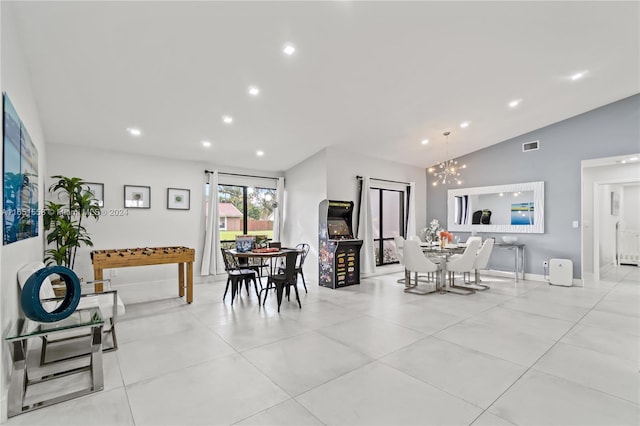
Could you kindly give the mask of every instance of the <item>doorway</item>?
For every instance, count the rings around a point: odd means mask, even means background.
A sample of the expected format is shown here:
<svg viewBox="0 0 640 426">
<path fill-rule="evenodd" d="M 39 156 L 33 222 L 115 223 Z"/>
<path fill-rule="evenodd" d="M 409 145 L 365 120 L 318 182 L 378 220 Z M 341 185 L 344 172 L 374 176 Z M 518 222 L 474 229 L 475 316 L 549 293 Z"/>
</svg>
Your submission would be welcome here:
<svg viewBox="0 0 640 426">
<path fill-rule="evenodd" d="M 635 191 L 624 188 L 640 188 L 640 164 L 637 153 L 629 156 L 612 157 L 582 161 L 582 236 L 581 241 L 582 277 L 599 280 L 603 273 L 617 267 L 620 247 L 620 229 L 630 229 L 636 225 L 630 215 L 629 205 L 635 202 Z M 625 198 L 627 198 L 627 209 L 625 209 Z"/>
</svg>

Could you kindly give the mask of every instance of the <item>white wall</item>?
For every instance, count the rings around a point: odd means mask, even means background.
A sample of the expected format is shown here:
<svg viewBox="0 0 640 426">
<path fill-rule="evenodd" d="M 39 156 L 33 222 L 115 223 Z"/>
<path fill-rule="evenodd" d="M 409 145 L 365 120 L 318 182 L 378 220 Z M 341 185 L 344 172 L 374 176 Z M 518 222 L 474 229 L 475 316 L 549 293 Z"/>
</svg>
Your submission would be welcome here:
<svg viewBox="0 0 640 426">
<path fill-rule="evenodd" d="M 203 215 L 202 211 L 205 165 L 200 163 L 121 153 L 111 151 L 60 144 L 49 144 L 47 158 L 48 172 L 47 187 L 53 182 L 48 176 L 59 175 L 82 178 L 87 182 L 104 183 L 104 203 L 103 216 L 97 221 L 91 220 L 85 221 L 86 228 L 92 234 L 93 248 L 85 247 L 78 250 L 74 270 L 78 275 L 93 280 L 93 272 L 90 256 L 91 249 L 107 249 L 164 246 L 185 246 L 194 248 L 200 253 L 203 241 Z M 176 265 L 160 265 L 152 267 L 121 268 L 117 270 L 118 277 L 112 277 L 113 284 L 150 281 L 178 275 Z M 124 208 L 124 185 L 151 186 L 151 209 Z M 190 210 L 167 210 L 166 205 L 166 193 L 168 187 L 190 189 Z M 201 257 L 197 255 L 197 261 L 194 266 L 196 273 L 200 270 Z M 120 212 L 127 214 L 121 217 Z"/>
<path fill-rule="evenodd" d="M 640 165 L 636 163 L 631 163 L 627 164 L 621 164 L 604 166 L 584 167 L 582 174 L 582 239 L 583 267 L 582 271 L 586 278 L 593 276 L 594 270 L 594 211 L 596 211 L 594 196 L 594 189 L 597 183 L 604 184 L 609 183 L 636 182 L 640 179 Z"/>
<path fill-rule="evenodd" d="M 618 184 L 605 184 L 603 185 L 598 185 L 598 189 L 599 195 L 597 204 L 599 225 L 599 264 L 601 270 L 608 266 L 613 266 L 615 262 L 616 240 L 616 225 L 621 219 L 620 213 L 617 215 L 611 215 L 611 192 L 616 193 L 619 198 L 622 196 L 622 185 Z"/>
<path fill-rule="evenodd" d="M 621 201 L 621 211 L 622 219 L 625 225 L 625 228 L 631 230 L 640 230 L 640 184 L 634 184 L 632 185 L 624 185 L 623 187 Z"/>
<path fill-rule="evenodd" d="M 39 157 L 38 169 L 39 177 L 38 184 L 40 189 L 39 204 L 43 206 L 43 177 L 46 173 L 45 162 L 46 150 L 36 100 L 33 95 L 29 74 L 14 24 L 15 20 L 11 10 L 3 1 L 1 11 L 1 64 L 0 83 L 2 91 L 8 94 L 16 110 L 28 131 L 38 151 Z M 17 318 L 20 312 L 18 295 L 17 270 L 23 265 L 31 261 L 42 260 L 43 248 L 42 225 L 40 220 L 39 236 L 0 247 L 0 328 L 4 337 L 11 322 Z M 0 397 L 0 422 L 6 420 L 6 395 L 10 376 L 11 366 L 9 354 L 5 350 L 5 345 L 3 341 L 0 347 Z"/>
<path fill-rule="evenodd" d="M 294 246 L 299 243 L 304 242 L 310 244 L 310 250 L 304 266 L 305 278 L 308 286 L 310 281 L 318 283 L 318 207 L 320 202 L 327 197 L 327 157 L 326 150 L 322 150 L 293 167 L 285 172 L 285 208 L 284 227 L 282 237 L 283 246 Z"/>
<path fill-rule="evenodd" d="M 357 213 L 359 191 L 357 176 L 367 176 L 374 178 L 403 182 L 415 182 L 416 216 L 416 230 L 418 231 L 427 226 L 426 209 L 426 168 L 387 161 L 346 150 L 338 147 L 328 147 L 327 152 L 327 199 L 353 201 L 356 205 L 355 209 Z M 357 215 L 354 219 L 354 227 L 357 220 Z"/>
<path fill-rule="evenodd" d="M 94 247 L 79 249 L 75 269 L 78 274 L 92 280 L 93 272 L 89 254 L 92 249 L 106 249 L 163 246 L 186 246 L 196 249 L 195 275 L 199 276 L 204 242 L 204 216 L 203 212 L 205 169 L 234 173 L 242 173 L 265 176 L 281 176 L 281 173 L 270 173 L 221 167 L 201 162 L 177 160 L 60 144 L 49 144 L 47 162 L 49 175 L 79 176 L 86 181 L 104 183 L 104 215 L 97 221 L 90 221 L 85 225 L 92 236 Z M 117 276 L 111 277 L 113 285 L 150 282 L 177 277 L 177 269 L 175 264 L 117 269 Z M 151 186 L 151 209 L 124 209 L 124 185 Z M 167 188 L 181 188 L 190 190 L 190 210 L 167 210 Z M 110 214 L 112 210 L 125 211 L 126 215 L 122 216 Z M 105 278 L 110 277 L 110 271 L 105 271 Z"/>
</svg>

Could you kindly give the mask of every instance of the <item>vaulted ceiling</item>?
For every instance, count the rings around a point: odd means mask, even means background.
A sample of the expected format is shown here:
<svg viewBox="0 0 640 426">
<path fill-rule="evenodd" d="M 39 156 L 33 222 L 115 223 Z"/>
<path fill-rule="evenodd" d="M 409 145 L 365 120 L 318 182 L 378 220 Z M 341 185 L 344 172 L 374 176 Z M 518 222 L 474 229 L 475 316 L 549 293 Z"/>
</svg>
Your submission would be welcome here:
<svg viewBox="0 0 640 426">
<path fill-rule="evenodd" d="M 319 2 L 46 2 L 2 3 L 16 20 L 47 142 L 89 146 L 271 171 L 285 170 L 326 146 L 336 145 L 389 160 L 427 167 L 447 157 L 443 132 L 450 129 L 449 156 L 459 156 L 640 92 L 639 2 L 367 2 L 345 1 Z M 281 51 L 287 42 L 297 49 L 290 57 Z M 247 91 L 252 84 L 260 88 L 258 96 L 250 96 Z M 126 128 L 140 128 L 141 136 L 130 136 Z M 223 115 L 233 116 L 233 124 L 224 124 Z M 513 100 L 522 100 L 514 109 L 507 104 Z"/>
</svg>

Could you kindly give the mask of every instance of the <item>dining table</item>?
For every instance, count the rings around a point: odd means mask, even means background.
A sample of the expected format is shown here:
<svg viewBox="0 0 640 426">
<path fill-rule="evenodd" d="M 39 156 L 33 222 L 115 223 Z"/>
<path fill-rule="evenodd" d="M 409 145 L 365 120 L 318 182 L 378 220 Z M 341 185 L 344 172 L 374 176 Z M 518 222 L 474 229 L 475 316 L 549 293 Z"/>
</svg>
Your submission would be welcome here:
<svg viewBox="0 0 640 426">
<path fill-rule="evenodd" d="M 468 294 L 456 291 L 449 286 L 445 277 L 446 269 L 446 265 L 451 255 L 462 254 L 466 248 L 466 243 L 461 243 L 440 245 L 439 243 L 423 242 L 420 245 L 424 254 L 433 262 L 439 265 L 440 277 L 439 282 L 436 282 L 436 288 L 440 294 L 450 293 L 459 294 Z"/>
</svg>

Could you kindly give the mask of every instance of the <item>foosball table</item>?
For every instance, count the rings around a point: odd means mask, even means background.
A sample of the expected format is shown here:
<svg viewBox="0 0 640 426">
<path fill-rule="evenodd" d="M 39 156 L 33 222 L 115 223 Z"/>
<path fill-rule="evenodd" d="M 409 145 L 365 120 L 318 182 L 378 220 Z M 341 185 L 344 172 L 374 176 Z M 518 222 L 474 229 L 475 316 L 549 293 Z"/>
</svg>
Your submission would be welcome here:
<svg viewBox="0 0 640 426">
<path fill-rule="evenodd" d="M 95 284 L 95 292 L 103 292 L 103 269 L 109 269 L 125 267 L 142 266 L 176 263 L 178 264 L 178 292 L 180 297 L 184 296 L 186 287 L 186 303 L 192 303 L 193 299 L 193 263 L 195 259 L 195 249 L 184 247 L 147 247 L 145 248 L 119 249 L 103 250 L 95 250 L 91 252 L 91 257 L 94 270 L 94 279 L 99 282 Z M 186 270 L 186 286 L 185 283 L 185 268 Z"/>
</svg>

